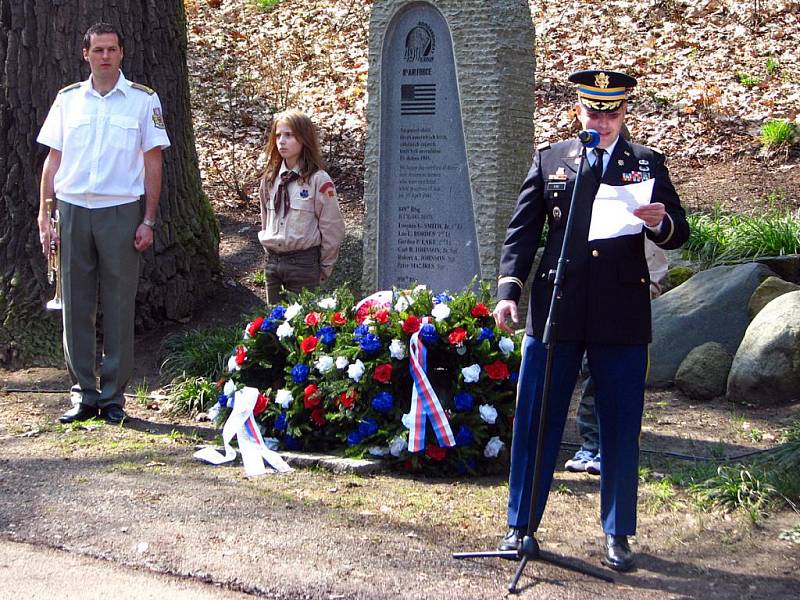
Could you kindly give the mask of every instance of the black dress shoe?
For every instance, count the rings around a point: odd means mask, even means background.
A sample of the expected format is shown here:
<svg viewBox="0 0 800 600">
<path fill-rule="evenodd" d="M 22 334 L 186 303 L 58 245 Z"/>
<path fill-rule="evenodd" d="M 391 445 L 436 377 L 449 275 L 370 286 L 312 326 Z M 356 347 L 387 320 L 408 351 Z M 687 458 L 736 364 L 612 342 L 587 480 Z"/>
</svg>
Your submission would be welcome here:
<svg viewBox="0 0 800 600">
<path fill-rule="evenodd" d="M 74 405 L 72 408 L 59 417 L 59 422 L 66 424 L 76 421 L 83 421 L 98 416 L 98 411 L 97 407 L 87 405 L 79 403 Z"/>
<path fill-rule="evenodd" d="M 122 423 L 122 421 L 128 417 L 121 406 L 114 404 L 103 408 L 100 411 L 101 416 L 108 422 L 114 424 Z"/>
<path fill-rule="evenodd" d="M 526 531 L 526 528 L 510 527 L 507 533 L 506 533 L 498 547 L 498 551 L 519 551 L 522 546 L 522 541 Z"/>
<path fill-rule="evenodd" d="M 634 558 L 628 542 L 627 536 L 606 534 L 605 537 L 605 556 L 603 562 L 612 569 L 617 571 L 624 572 L 632 570 L 634 566 Z"/>
</svg>

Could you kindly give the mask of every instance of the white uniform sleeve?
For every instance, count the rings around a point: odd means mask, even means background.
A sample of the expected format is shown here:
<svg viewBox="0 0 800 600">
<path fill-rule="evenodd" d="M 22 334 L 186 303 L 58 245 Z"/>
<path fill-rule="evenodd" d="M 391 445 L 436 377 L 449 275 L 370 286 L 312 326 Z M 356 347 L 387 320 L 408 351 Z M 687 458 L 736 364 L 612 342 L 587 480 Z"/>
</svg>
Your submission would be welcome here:
<svg viewBox="0 0 800 600">
<path fill-rule="evenodd" d="M 58 94 L 49 112 L 37 138 L 37 142 L 59 151 L 63 150 L 62 103 L 62 95 Z"/>
<path fill-rule="evenodd" d="M 145 121 L 142 125 L 142 151 L 146 152 L 158 146 L 165 150 L 171 145 L 165 128 L 165 123 L 160 101 L 158 95 L 155 93 L 149 96 L 149 104 L 147 114 Z"/>
</svg>

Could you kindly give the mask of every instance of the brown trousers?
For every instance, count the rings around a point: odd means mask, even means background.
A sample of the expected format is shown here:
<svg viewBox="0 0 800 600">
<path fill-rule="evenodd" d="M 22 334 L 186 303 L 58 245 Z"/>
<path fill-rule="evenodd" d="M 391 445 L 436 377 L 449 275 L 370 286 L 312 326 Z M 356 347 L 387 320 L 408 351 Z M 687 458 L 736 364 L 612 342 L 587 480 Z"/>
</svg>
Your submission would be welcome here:
<svg viewBox="0 0 800 600">
<path fill-rule="evenodd" d="M 265 271 L 267 301 L 268 305 L 275 305 L 285 299 L 284 290 L 297 293 L 305 289 L 317 290 L 319 286 L 321 277 L 320 256 L 320 246 L 315 246 L 309 249 L 285 253 L 267 252 Z"/>
</svg>

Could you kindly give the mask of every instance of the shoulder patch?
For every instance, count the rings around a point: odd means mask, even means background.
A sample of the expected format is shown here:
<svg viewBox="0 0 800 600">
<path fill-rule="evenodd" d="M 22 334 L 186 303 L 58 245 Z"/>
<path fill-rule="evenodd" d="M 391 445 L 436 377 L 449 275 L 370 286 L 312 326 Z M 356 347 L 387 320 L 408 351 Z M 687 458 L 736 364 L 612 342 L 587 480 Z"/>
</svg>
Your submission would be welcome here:
<svg viewBox="0 0 800 600">
<path fill-rule="evenodd" d="M 58 92 L 59 94 L 70 91 L 71 90 L 79 88 L 81 86 L 81 82 L 78 82 L 71 84 L 63 88 Z"/>
<path fill-rule="evenodd" d="M 139 83 L 135 82 L 130 82 L 130 87 L 137 89 L 146 93 L 149 95 L 151 95 L 155 94 L 155 90 L 149 87 Z"/>
<path fill-rule="evenodd" d="M 549 141 L 539 144 L 536 148 L 536 150 L 539 151 L 545 150 L 550 148 L 551 145 Z"/>
</svg>

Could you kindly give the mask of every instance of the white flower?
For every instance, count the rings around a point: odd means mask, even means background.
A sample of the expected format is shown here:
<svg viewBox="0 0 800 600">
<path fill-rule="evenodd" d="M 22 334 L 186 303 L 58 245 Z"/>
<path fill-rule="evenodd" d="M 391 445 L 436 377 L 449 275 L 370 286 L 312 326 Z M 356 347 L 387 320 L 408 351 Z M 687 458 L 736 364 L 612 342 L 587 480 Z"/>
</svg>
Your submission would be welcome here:
<svg viewBox="0 0 800 600">
<path fill-rule="evenodd" d="M 400 312 L 406 311 L 410 305 L 410 301 L 405 295 L 401 295 L 396 302 L 394 307 L 395 311 Z"/>
<path fill-rule="evenodd" d="M 323 355 L 316 361 L 315 366 L 317 370 L 321 373 L 325 373 L 333 368 L 334 362 L 333 358 L 327 355 Z"/>
<path fill-rule="evenodd" d="M 360 380 L 364 373 L 365 369 L 363 362 L 358 358 L 355 363 L 349 365 L 347 369 L 348 375 L 349 378 L 356 382 L 360 381 Z"/>
<path fill-rule="evenodd" d="M 479 405 L 479 412 L 481 417 L 486 423 L 491 424 L 495 424 L 498 414 L 498 413 L 495 407 L 491 405 L 487 404 Z"/>
<path fill-rule="evenodd" d="M 337 369 L 341 370 L 345 368 L 349 365 L 349 360 L 344 356 L 338 356 L 336 359 L 335 364 Z"/>
<path fill-rule="evenodd" d="M 438 321 L 442 321 L 446 319 L 450 316 L 451 310 L 447 304 L 443 303 L 440 303 L 432 308 L 431 315 Z"/>
<path fill-rule="evenodd" d="M 220 411 L 222 407 L 216 402 L 207 412 L 209 420 L 213 422 L 216 421 L 219 416 Z"/>
<path fill-rule="evenodd" d="M 262 439 L 269 450 L 277 451 L 279 448 L 279 440 L 276 438 L 270 437 L 266 437 Z"/>
<path fill-rule="evenodd" d="M 280 405 L 283 409 L 287 409 L 291 404 L 293 402 L 293 398 L 292 394 L 289 390 L 284 388 L 277 391 L 275 398 L 275 402 Z"/>
<path fill-rule="evenodd" d="M 363 319 L 363 320 L 361 324 L 366 326 L 368 327 L 374 323 L 373 319 L 368 316 Z M 372 330 L 372 328 L 369 329 Z"/>
<path fill-rule="evenodd" d="M 374 446 L 367 449 L 367 451 L 370 455 L 375 456 L 382 457 L 387 455 L 391 450 L 387 447 L 382 447 Z"/>
<path fill-rule="evenodd" d="M 499 436 L 495 436 L 490 438 L 485 447 L 484 452 L 484 456 L 488 458 L 496 458 L 505 445 L 500 439 Z"/>
<path fill-rule="evenodd" d="M 389 451 L 392 456 L 398 457 L 407 446 L 407 440 L 402 436 L 399 435 L 391 440 L 389 447 Z"/>
<path fill-rule="evenodd" d="M 505 337 L 501 337 L 498 343 L 499 349 L 506 355 L 510 354 L 514 349 L 514 344 L 513 340 L 509 338 L 504 336 Z"/>
<path fill-rule="evenodd" d="M 481 368 L 477 363 L 472 365 L 461 369 L 463 377 L 465 383 L 473 383 L 478 381 L 480 376 Z"/>
<path fill-rule="evenodd" d="M 337 305 L 336 299 L 332 297 L 327 297 L 318 301 L 318 306 L 323 309 L 335 309 Z"/>
<path fill-rule="evenodd" d="M 240 366 L 236 363 L 236 356 L 234 355 L 230 357 L 229 358 L 227 365 L 227 369 L 230 373 L 231 372 L 240 370 Z"/>
<path fill-rule="evenodd" d="M 302 307 L 299 303 L 294 303 L 286 309 L 284 317 L 287 322 L 291 320 L 296 316 L 302 311 Z"/>
<path fill-rule="evenodd" d="M 397 360 L 402 360 L 406 355 L 406 346 L 401 340 L 397 339 L 392 339 L 389 348 L 390 356 Z"/>
<path fill-rule="evenodd" d="M 412 291 L 413 294 L 416 295 L 419 293 L 427 290 L 427 286 L 424 284 L 418 284 Z"/>
<path fill-rule="evenodd" d="M 414 424 L 414 419 L 411 413 L 404 413 L 402 416 L 401 421 L 403 425 L 407 429 L 411 430 Z"/>
<path fill-rule="evenodd" d="M 223 388 L 223 393 L 229 398 L 233 398 L 236 391 L 236 385 L 232 380 L 228 380 L 225 384 Z"/>
<path fill-rule="evenodd" d="M 251 338 L 251 336 L 248 330 L 248 328 L 245 328 L 244 331 L 243 335 L 243 339 L 246 340 Z"/>
<path fill-rule="evenodd" d="M 276 331 L 276 334 L 280 340 L 291 336 L 295 333 L 293 327 L 289 323 L 287 319 L 286 321 L 279 326 Z"/>
</svg>

